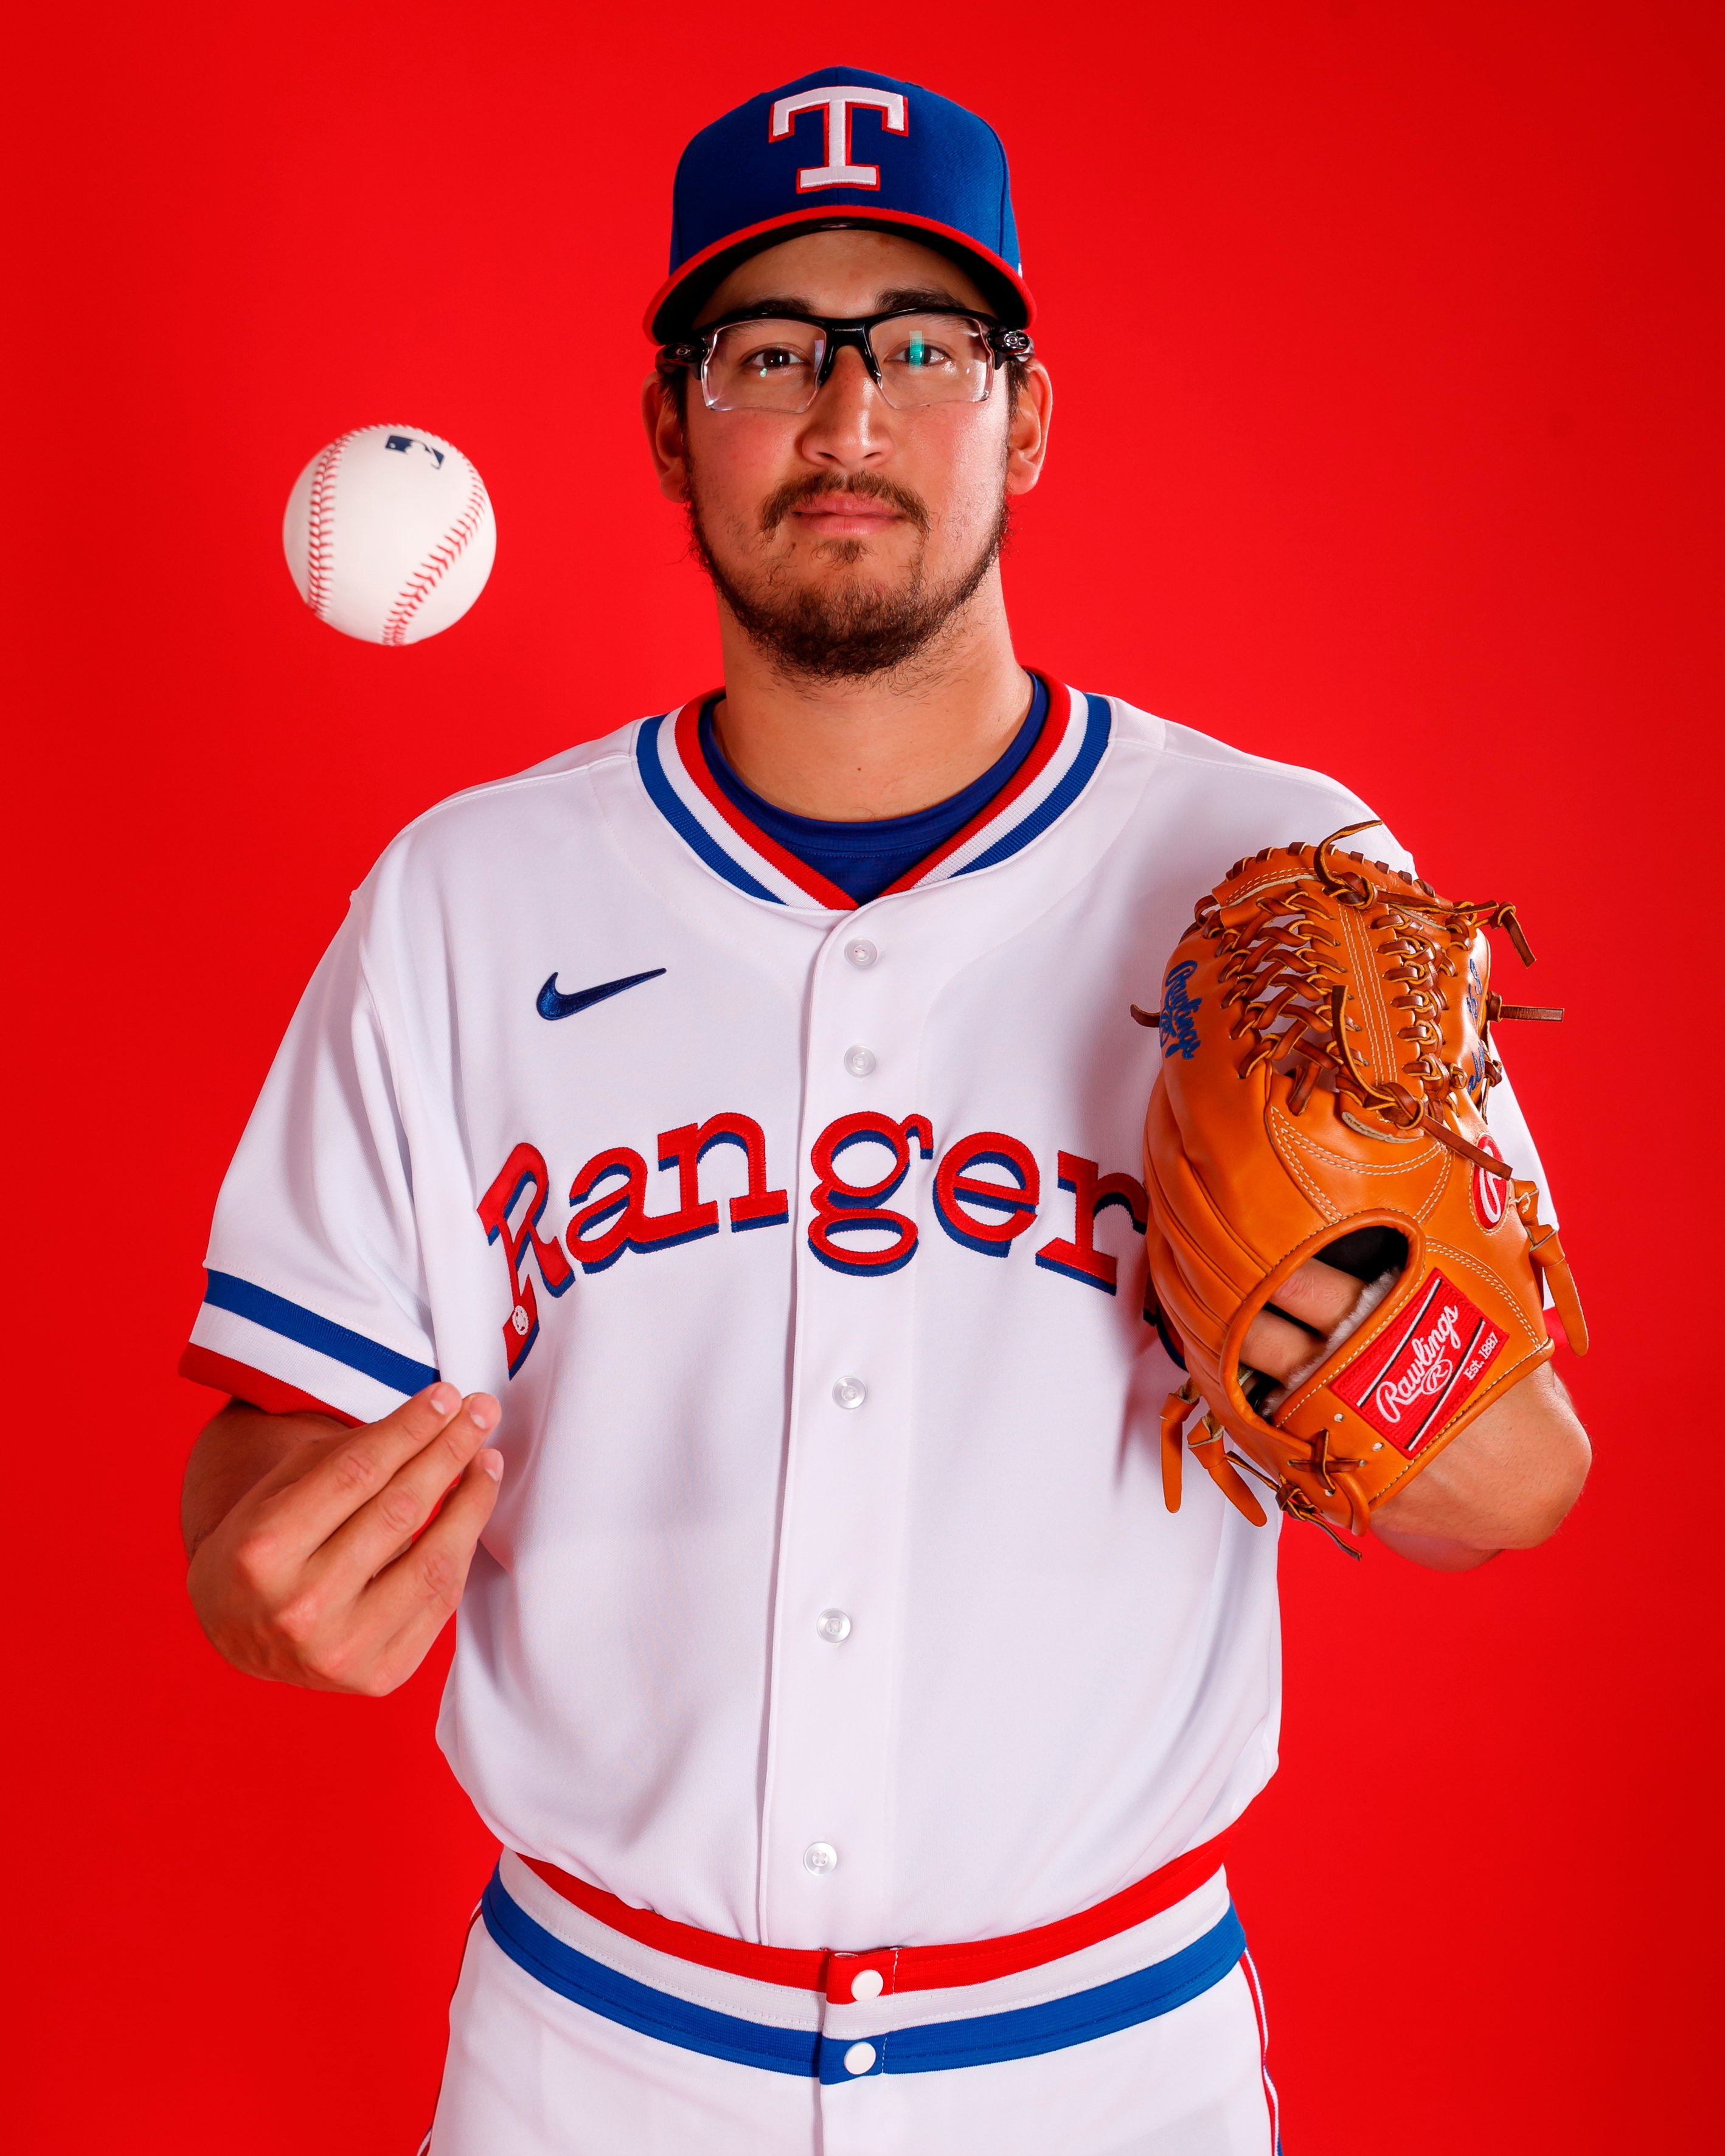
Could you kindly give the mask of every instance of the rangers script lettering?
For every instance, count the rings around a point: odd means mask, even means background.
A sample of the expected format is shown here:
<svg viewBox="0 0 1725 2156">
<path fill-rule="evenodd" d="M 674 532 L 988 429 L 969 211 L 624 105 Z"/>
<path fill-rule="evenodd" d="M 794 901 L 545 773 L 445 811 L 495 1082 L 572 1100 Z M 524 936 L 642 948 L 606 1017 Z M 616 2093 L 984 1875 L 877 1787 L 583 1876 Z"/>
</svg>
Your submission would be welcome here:
<svg viewBox="0 0 1725 2156">
<path fill-rule="evenodd" d="M 726 1214 L 732 1232 L 788 1224 L 787 1191 L 767 1187 L 766 1142 L 758 1121 L 735 1111 L 661 1133 L 656 1141 L 660 1170 L 677 1172 L 679 1205 L 668 1214 L 649 1211 L 646 1159 L 629 1146 L 603 1150 L 585 1163 L 570 1186 L 564 1241 L 541 1229 L 550 1181 L 542 1153 L 530 1143 L 517 1144 L 476 1209 L 490 1240 L 502 1244 L 511 1303 L 503 1328 L 511 1378 L 520 1371 L 539 1335 L 533 1281 L 523 1275 L 524 1254 L 530 1251 L 550 1292 L 561 1296 L 576 1275 L 603 1273 L 628 1251 L 647 1255 L 719 1234 L 720 1201 L 700 1198 L 699 1165 L 716 1147 L 729 1143 L 745 1155 L 747 1191 L 729 1199 Z M 921 1235 L 915 1219 L 886 1204 L 904 1184 L 914 1158 L 932 1159 L 935 1143 L 929 1118 L 914 1113 L 901 1121 L 865 1111 L 839 1119 L 819 1133 L 810 1154 L 814 1177 L 807 1235 L 809 1248 L 829 1270 L 864 1278 L 896 1272 L 916 1255 Z M 933 1215 L 955 1244 L 982 1255 L 1001 1258 L 1040 1217 L 1042 1176 L 1030 1147 L 1007 1133 L 988 1130 L 961 1137 L 946 1150 L 930 1182 Z M 1127 1215 L 1132 1245 L 1143 1235 L 1146 1207 L 1142 1183 L 1126 1173 L 1101 1174 L 1097 1163 L 1062 1150 L 1056 1154 L 1059 1187 L 1073 1196 L 1073 1235 L 1055 1236 L 1036 1251 L 1036 1265 L 1112 1294 L 1117 1291 L 1120 1256 L 1095 1246 L 1097 1218 L 1111 1207 Z M 845 1174 L 840 1160 L 865 1147 L 887 1158 L 872 1180 Z M 526 1194 L 520 1227 L 509 1224 Z"/>
<path fill-rule="evenodd" d="M 538 1224 L 548 1201 L 550 1186 L 544 1158 L 535 1147 L 526 1144 L 516 1146 L 477 1208 L 489 1241 L 501 1241 L 509 1275 L 511 1304 L 502 1329 L 511 1376 L 521 1367 L 537 1336 L 539 1321 L 534 1285 L 521 1270 L 524 1247 L 530 1250 L 548 1292 L 557 1296 L 565 1292 L 575 1276 L 555 1237 L 542 1237 Z M 531 1193 L 520 1227 L 512 1229 L 509 1219 L 525 1193 Z"/>
</svg>

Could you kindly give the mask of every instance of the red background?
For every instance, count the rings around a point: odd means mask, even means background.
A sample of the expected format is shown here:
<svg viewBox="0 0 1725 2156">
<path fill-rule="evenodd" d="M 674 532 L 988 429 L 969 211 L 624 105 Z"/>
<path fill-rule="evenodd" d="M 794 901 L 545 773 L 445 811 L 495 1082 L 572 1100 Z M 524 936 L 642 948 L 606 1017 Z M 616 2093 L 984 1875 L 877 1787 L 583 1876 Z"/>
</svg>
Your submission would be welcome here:
<svg viewBox="0 0 1725 2156">
<path fill-rule="evenodd" d="M 753 10 L 474 4 L 124 8 L 65 3 L 8 33 L 6 633 L 16 787 L 6 825 L 14 1402 L 9 1417 L 7 2122 L 21 2151 L 412 2152 L 429 2112 L 460 1933 L 490 1854 L 429 1737 L 443 1657 L 381 1706 L 258 1686 L 216 1661 L 185 1606 L 173 1513 L 182 1456 L 213 1399 L 175 1379 L 217 1181 L 304 980 L 372 856 L 425 803 L 683 696 L 715 673 L 711 602 L 651 482 L 633 413 L 676 150 L 696 126 L 757 89 L 835 59 L 911 75 L 988 113 L 1011 148 L 1026 262 L 1060 396 L 1049 478 L 1022 516 L 1008 583 L 1026 655 L 1256 751 L 1323 764 L 1368 794 L 1450 886 L 1518 896 L 1566 1027 L 1514 1043 L 1598 1340 L 1572 1375 L 1599 1455 L 1588 1496 L 1553 1547 L 1456 1580 L 1289 1537 L 1286 1764 L 1244 1830 L 1236 1888 L 1267 1984 L 1291 2156 L 1715 2147 L 1717 1799 L 1704 1240 L 1717 1035 L 1717 901 L 1701 898 L 1718 784 L 1722 18 L 1715 0 L 1389 0 L 940 10 L 913 38 L 870 8 L 848 29 L 755 34 Z M 497 504 L 501 542 L 491 588 L 458 629 L 406 653 L 349 643 L 299 607 L 280 553 L 283 501 L 305 459 L 342 429 L 382 418 L 444 432 L 475 458 Z"/>
</svg>

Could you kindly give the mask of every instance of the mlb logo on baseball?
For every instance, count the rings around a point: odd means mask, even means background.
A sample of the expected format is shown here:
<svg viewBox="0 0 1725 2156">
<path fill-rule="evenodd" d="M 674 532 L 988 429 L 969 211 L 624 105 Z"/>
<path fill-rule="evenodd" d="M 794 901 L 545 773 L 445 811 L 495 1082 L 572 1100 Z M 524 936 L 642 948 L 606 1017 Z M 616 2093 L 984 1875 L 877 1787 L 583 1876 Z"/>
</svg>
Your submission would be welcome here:
<svg viewBox="0 0 1725 2156">
<path fill-rule="evenodd" d="M 441 468 L 444 457 L 444 450 L 426 441 L 422 441 L 411 435 L 401 434 L 392 434 L 388 436 L 384 446 L 387 450 L 406 454 L 417 449 L 429 455 L 436 465 Z"/>
<path fill-rule="evenodd" d="M 1409 1458 L 1416 1455 L 1447 1417 L 1466 1403 L 1502 1345 L 1504 1335 L 1441 1272 L 1435 1272 L 1409 1312 L 1389 1328 L 1373 1351 L 1335 1383 L 1333 1390 Z"/>
</svg>

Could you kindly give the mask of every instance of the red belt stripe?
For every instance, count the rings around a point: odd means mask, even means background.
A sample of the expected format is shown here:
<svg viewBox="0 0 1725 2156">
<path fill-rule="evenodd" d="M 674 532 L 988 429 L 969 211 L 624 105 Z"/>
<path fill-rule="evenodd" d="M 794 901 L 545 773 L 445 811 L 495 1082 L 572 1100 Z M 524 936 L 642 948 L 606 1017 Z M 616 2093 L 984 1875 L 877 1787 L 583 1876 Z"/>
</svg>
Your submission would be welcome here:
<svg viewBox="0 0 1725 2156">
<path fill-rule="evenodd" d="M 860 1963 L 880 1969 L 885 1992 L 935 1989 L 984 1983 L 1052 1962 L 1140 1924 L 1182 1900 L 1215 1873 L 1222 1862 L 1224 1837 L 1218 1835 L 1106 1900 L 1054 1922 L 1003 1937 L 948 1945 L 878 1948 L 868 1953 L 776 1948 L 727 1938 L 635 1907 L 540 1859 L 522 1860 L 554 1892 L 597 1921 L 642 1944 L 689 1962 L 762 1982 L 819 1993 L 842 2003 L 851 1999 L 850 1979 Z"/>
</svg>

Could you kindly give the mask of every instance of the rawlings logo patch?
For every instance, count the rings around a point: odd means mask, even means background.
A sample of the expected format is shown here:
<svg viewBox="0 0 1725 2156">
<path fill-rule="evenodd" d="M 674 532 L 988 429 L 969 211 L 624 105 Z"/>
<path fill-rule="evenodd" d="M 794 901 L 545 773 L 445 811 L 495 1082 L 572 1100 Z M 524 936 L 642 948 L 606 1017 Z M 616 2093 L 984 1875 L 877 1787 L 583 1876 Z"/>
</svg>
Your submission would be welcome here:
<svg viewBox="0 0 1725 2156">
<path fill-rule="evenodd" d="M 1333 1390 L 1408 1458 L 1414 1456 L 1474 1391 L 1504 1342 L 1504 1333 L 1440 1272 L 1433 1272 L 1420 1297 L 1389 1327 L 1371 1351 L 1337 1380 Z"/>
<path fill-rule="evenodd" d="M 1189 998 L 1186 986 L 1196 968 L 1196 961 L 1187 961 L 1171 969 L 1164 983 L 1158 1032 L 1164 1058 L 1177 1055 L 1188 1060 L 1194 1055 L 1199 1044 L 1194 1014 L 1204 999 Z"/>
</svg>

